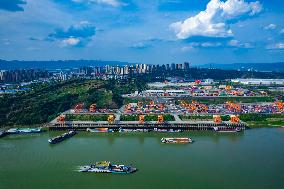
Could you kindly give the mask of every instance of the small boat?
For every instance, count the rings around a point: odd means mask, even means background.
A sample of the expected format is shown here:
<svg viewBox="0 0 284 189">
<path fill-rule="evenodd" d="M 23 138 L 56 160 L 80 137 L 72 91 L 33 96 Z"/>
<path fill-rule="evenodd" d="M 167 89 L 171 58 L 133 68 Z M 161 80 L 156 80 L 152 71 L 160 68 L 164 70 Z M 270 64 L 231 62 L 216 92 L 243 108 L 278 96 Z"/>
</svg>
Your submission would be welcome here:
<svg viewBox="0 0 284 189">
<path fill-rule="evenodd" d="M 97 162 L 94 164 L 82 166 L 79 166 L 79 172 L 85 172 L 102 173 L 115 173 L 124 174 L 133 173 L 137 171 L 137 169 L 131 166 L 120 165 L 112 164 L 108 161 L 100 161 L 102 162 Z"/>
<path fill-rule="evenodd" d="M 171 133 L 182 132 L 182 130 L 178 129 L 177 130 L 171 129 L 170 129 L 167 131 Z"/>
<path fill-rule="evenodd" d="M 42 132 L 42 129 L 40 128 L 12 128 L 6 131 L 8 134 L 23 134 L 34 133 L 38 133 Z"/>
<path fill-rule="evenodd" d="M 190 138 L 162 138 L 161 141 L 163 143 L 173 143 L 180 144 L 191 143 L 194 141 Z"/>
<path fill-rule="evenodd" d="M 76 131 L 72 131 L 74 130 L 67 132 L 68 133 L 63 133 L 63 134 L 50 139 L 48 139 L 48 142 L 51 144 L 55 144 L 60 142 L 75 135 L 76 133 L 77 135 Z"/>
<path fill-rule="evenodd" d="M 168 130 L 166 129 L 160 129 L 154 128 L 154 130 L 152 131 L 157 132 L 168 132 Z"/>
<path fill-rule="evenodd" d="M 241 128 L 239 127 L 237 127 L 233 129 L 220 130 L 218 127 L 213 127 L 213 128 L 215 132 L 224 133 L 234 133 L 242 131 L 241 130 Z"/>
<path fill-rule="evenodd" d="M 93 129 L 87 128 L 87 130 L 86 131 L 94 133 L 101 133 L 114 132 L 114 130 L 113 129 L 103 128 L 97 128 Z"/>
<path fill-rule="evenodd" d="M 4 131 L 0 131 L 0 138 L 5 136 L 7 133 Z"/>
<path fill-rule="evenodd" d="M 119 128 L 119 132 L 123 133 L 124 132 L 133 132 L 133 129 L 127 129 Z"/>
</svg>

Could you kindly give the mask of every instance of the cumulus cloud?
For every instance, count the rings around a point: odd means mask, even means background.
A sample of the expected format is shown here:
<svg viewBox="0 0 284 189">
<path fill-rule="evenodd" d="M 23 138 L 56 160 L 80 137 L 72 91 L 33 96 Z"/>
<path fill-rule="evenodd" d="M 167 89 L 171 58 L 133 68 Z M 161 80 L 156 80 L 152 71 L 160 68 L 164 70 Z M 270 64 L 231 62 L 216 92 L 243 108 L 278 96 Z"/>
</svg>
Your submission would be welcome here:
<svg viewBox="0 0 284 189">
<path fill-rule="evenodd" d="M 233 32 L 229 26 L 229 22 L 234 19 L 245 16 L 252 16 L 260 12 L 262 8 L 261 4 L 258 1 L 254 2 L 246 2 L 243 0 L 228 0 L 224 2 L 220 0 L 211 0 L 207 5 L 206 10 L 200 12 L 196 15 L 188 18 L 186 20 L 173 23 L 170 26 L 171 30 L 172 28 L 176 34 L 176 37 L 180 39 L 185 39 L 193 36 L 216 37 L 229 37 L 233 36 Z"/>
<path fill-rule="evenodd" d="M 49 34 L 47 40 L 55 41 L 62 41 L 60 42 L 64 45 L 62 46 L 82 46 L 88 43 L 96 33 L 96 27 L 92 24 L 87 21 L 83 21 L 78 24 L 73 25 L 66 29 L 61 29 L 63 28 L 58 29 L 53 33 Z"/>
<path fill-rule="evenodd" d="M 26 4 L 26 1 L 22 0 L 0 0 L 0 9 L 8 11 L 22 11 L 24 10 L 22 6 L 22 5 Z"/>
<path fill-rule="evenodd" d="M 266 30 L 273 30 L 277 28 L 277 25 L 273 24 L 270 24 L 266 26 L 263 28 Z"/>
<path fill-rule="evenodd" d="M 124 5 L 124 3 L 123 3 L 118 0 L 71 0 L 72 2 L 82 4 L 82 3 L 87 4 L 94 4 L 92 3 L 98 4 L 107 5 L 115 7 L 118 7 Z"/>
</svg>

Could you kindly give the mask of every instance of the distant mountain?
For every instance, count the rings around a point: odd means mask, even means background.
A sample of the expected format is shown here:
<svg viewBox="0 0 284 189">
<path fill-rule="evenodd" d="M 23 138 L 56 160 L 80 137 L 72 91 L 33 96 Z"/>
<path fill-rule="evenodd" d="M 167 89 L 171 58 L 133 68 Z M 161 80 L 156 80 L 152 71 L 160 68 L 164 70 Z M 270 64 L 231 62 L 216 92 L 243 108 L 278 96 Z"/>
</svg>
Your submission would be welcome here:
<svg viewBox="0 0 284 189">
<path fill-rule="evenodd" d="M 127 65 L 132 64 L 127 62 L 113 61 L 92 60 L 60 60 L 52 61 L 54 60 L 48 61 L 22 61 L 14 60 L 10 61 L 2 60 L 0 58 L 0 70 L 4 70 L 25 69 L 44 69 L 51 70 L 60 69 L 77 68 L 85 66 L 95 66 L 116 65 Z"/>
<path fill-rule="evenodd" d="M 280 72 L 284 72 L 284 62 L 279 62 L 275 63 L 243 63 L 225 64 L 214 64 L 216 63 L 209 64 L 205 64 L 197 67 L 206 68 L 214 68 L 230 70 L 238 70 L 245 71 L 249 70 L 260 71 L 271 71 Z"/>
</svg>

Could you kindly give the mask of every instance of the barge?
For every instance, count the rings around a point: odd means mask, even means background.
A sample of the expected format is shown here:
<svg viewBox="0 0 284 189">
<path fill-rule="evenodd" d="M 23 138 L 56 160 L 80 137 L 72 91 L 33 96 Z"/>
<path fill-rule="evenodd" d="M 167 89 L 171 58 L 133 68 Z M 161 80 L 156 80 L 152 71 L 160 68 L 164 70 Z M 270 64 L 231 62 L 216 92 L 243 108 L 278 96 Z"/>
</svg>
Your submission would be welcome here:
<svg viewBox="0 0 284 189">
<path fill-rule="evenodd" d="M 74 130 L 70 131 L 61 135 L 55 137 L 50 139 L 48 139 L 48 142 L 51 144 L 55 144 L 60 142 L 75 135 L 76 133 L 77 135 L 76 131 L 72 131 Z"/>
<path fill-rule="evenodd" d="M 93 129 L 87 128 L 86 131 L 94 133 L 103 133 L 114 132 L 114 130 L 113 129 L 103 128 L 97 128 Z"/>
<path fill-rule="evenodd" d="M 100 161 L 102 162 L 97 162 L 94 164 L 89 165 L 79 166 L 79 172 L 84 172 L 101 173 L 112 173 L 127 174 L 136 172 L 137 170 L 136 168 L 131 166 L 121 165 L 112 164 L 108 161 Z"/>
<path fill-rule="evenodd" d="M 40 128 L 12 128 L 6 131 L 7 134 L 22 134 L 37 133 L 41 133 L 42 131 L 42 129 Z"/>
<path fill-rule="evenodd" d="M 217 127 L 213 127 L 213 129 L 215 132 L 224 133 L 234 133 L 242 131 L 240 130 L 242 129 L 238 127 L 229 129 L 220 129 Z"/>
<path fill-rule="evenodd" d="M 191 143 L 194 141 L 190 138 L 162 138 L 161 141 L 163 143 L 171 143 L 182 144 Z"/>
</svg>

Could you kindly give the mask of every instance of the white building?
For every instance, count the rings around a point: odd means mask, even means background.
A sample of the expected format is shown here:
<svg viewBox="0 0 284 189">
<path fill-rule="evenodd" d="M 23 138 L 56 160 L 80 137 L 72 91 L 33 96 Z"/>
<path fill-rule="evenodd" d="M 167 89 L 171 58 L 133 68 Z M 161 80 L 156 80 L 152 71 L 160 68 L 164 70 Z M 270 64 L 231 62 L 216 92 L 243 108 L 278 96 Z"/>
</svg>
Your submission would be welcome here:
<svg viewBox="0 0 284 189">
<path fill-rule="evenodd" d="M 244 84 L 245 85 L 284 85 L 284 79 L 256 79 L 253 78 L 249 79 L 231 79 L 231 82 Z"/>
</svg>

